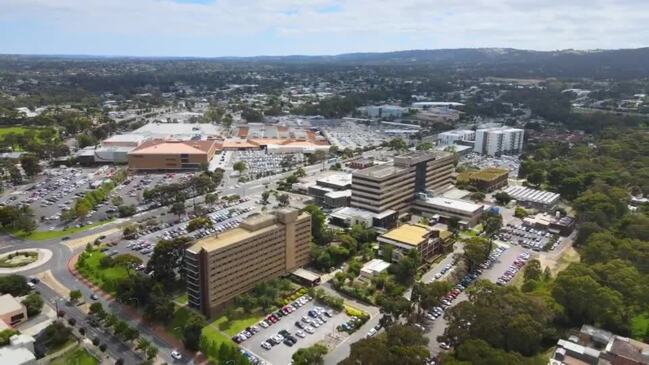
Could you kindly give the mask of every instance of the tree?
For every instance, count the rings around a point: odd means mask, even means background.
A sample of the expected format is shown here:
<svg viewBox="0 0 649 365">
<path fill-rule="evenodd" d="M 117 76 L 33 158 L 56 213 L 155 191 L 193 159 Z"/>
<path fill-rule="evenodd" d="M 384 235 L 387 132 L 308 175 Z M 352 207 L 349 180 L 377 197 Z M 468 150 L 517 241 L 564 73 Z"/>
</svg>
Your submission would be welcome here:
<svg viewBox="0 0 649 365">
<path fill-rule="evenodd" d="M 470 194 L 470 199 L 476 202 L 480 202 L 484 200 L 486 196 L 485 193 L 481 192 L 475 192 Z"/>
<path fill-rule="evenodd" d="M 124 238 L 128 239 L 132 238 L 136 235 L 138 231 L 138 227 L 134 224 L 129 224 L 125 226 L 124 226 L 122 234 Z"/>
<path fill-rule="evenodd" d="M 137 211 L 135 205 L 130 204 L 132 205 L 120 205 L 118 208 L 118 213 L 120 217 L 128 217 L 134 215 Z"/>
<path fill-rule="evenodd" d="M 10 294 L 15 297 L 23 296 L 28 294 L 30 292 L 30 288 L 25 277 L 15 274 L 4 276 L 5 277 L 0 277 L 0 293 Z"/>
<path fill-rule="evenodd" d="M 520 207 L 516 207 L 515 209 L 514 216 L 520 219 L 527 217 L 528 213 L 525 209 Z"/>
<path fill-rule="evenodd" d="M 263 115 L 260 111 L 247 107 L 242 111 L 241 116 L 241 118 L 246 120 L 248 124 L 249 123 L 259 123 L 263 122 Z"/>
<path fill-rule="evenodd" d="M 158 352 L 158 351 L 157 347 L 153 346 L 149 346 L 146 351 L 146 356 L 148 360 L 152 360 L 157 356 Z"/>
<path fill-rule="evenodd" d="M 504 206 L 508 204 L 512 199 L 510 195 L 508 193 L 504 192 L 498 192 L 494 194 L 494 197 L 497 203 L 500 205 Z"/>
<path fill-rule="evenodd" d="M 428 142 L 425 142 L 421 143 L 416 146 L 416 150 L 420 150 L 425 151 L 431 150 L 433 147 L 432 143 Z"/>
<path fill-rule="evenodd" d="M 233 164 L 233 169 L 241 174 L 247 169 L 247 166 L 245 162 L 243 161 L 238 161 Z"/>
<path fill-rule="evenodd" d="M 38 315 L 41 311 L 44 303 L 42 299 L 38 293 L 31 293 L 26 296 L 21 303 L 26 306 L 28 317 L 32 317 Z"/>
<path fill-rule="evenodd" d="M 460 222 L 459 218 L 455 217 L 450 217 L 447 221 L 447 227 L 450 232 L 451 232 L 455 235 L 459 232 L 460 228 Z"/>
<path fill-rule="evenodd" d="M 326 154 L 323 150 L 318 150 L 308 155 L 308 164 L 312 165 L 322 161 L 326 158 Z"/>
<path fill-rule="evenodd" d="M 394 138 L 388 142 L 388 147 L 393 150 L 398 151 L 402 151 L 407 150 L 408 146 L 404 140 L 400 138 Z"/>
<path fill-rule="evenodd" d="M 39 164 L 39 160 L 37 156 L 33 154 L 25 154 L 20 157 L 21 166 L 27 176 L 31 178 L 35 176 L 41 172 L 41 168 Z"/>
<path fill-rule="evenodd" d="M 290 200 L 290 196 L 287 194 L 282 194 L 277 197 L 277 201 L 278 200 L 280 206 L 285 207 L 289 205 Z"/>
<path fill-rule="evenodd" d="M 10 176 L 11 182 L 15 185 L 19 185 L 23 183 L 23 178 L 21 173 L 19 169 L 15 165 L 11 165 L 8 169 Z"/>
<path fill-rule="evenodd" d="M 186 207 L 184 201 L 180 201 L 182 202 L 175 202 L 171 207 L 169 210 L 170 213 L 175 214 L 179 216 L 184 215 L 186 212 Z"/>
<path fill-rule="evenodd" d="M 166 287 L 170 289 L 176 281 L 176 272 L 180 270 L 184 250 L 189 241 L 188 238 L 181 237 L 171 240 L 162 240 L 155 246 L 152 257 L 147 264 L 147 271 L 154 271 L 153 279 L 157 282 L 162 284 Z"/>
<path fill-rule="evenodd" d="M 218 199 L 218 195 L 214 193 L 210 193 L 212 194 L 207 194 L 205 197 L 205 203 L 209 205 L 213 205 L 217 200 Z"/>
<path fill-rule="evenodd" d="M 421 263 L 421 259 L 419 253 L 413 249 L 408 251 L 406 255 L 402 256 L 398 262 L 391 265 L 388 269 L 390 273 L 394 275 L 397 282 L 404 285 L 411 285 L 414 281 L 416 274 L 417 270 Z"/>
<path fill-rule="evenodd" d="M 438 305 L 441 299 L 452 289 L 452 285 L 446 281 L 434 281 L 427 284 L 419 282 L 414 285 L 411 297 L 411 301 L 415 302 L 421 310 L 429 310 Z"/>
<path fill-rule="evenodd" d="M 377 299 L 377 304 L 379 304 L 381 313 L 385 314 L 391 318 L 390 322 L 394 323 L 398 322 L 399 318 L 405 317 L 411 313 L 412 309 L 412 303 L 401 295 L 385 295 L 381 294 Z"/>
<path fill-rule="evenodd" d="M 47 345 L 51 348 L 55 348 L 60 346 L 66 343 L 72 336 L 72 329 L 64 325 L 61 321 L 58 320 L 53 322 L 47 327 L 43 330 L 42 334 L 43 338 L 47 339 Z"/>
<path fill-rule="evenodd" d="M 264 192 L 263 190 L 261 197 L 262 203 L 264 206 L 269 204 L 270 191 L 266 190 Z"/>
<path fill-rule="evenodd" d="M 99 302 L 95 302 L 90 305 L 89 309 L 89 313 L 101 319 L 105 317 L 106 313 L 104 309 L 102 304 Z"/>
<path fill-rule="evenodd" d="M 292 355 L 293 365 L 324 365 L 324 356 L 327 352 L 327 347 L 320 344 L 316 344 L 309 347 L 300 349 Z"/>
<path fill-rule="evenodd" d="M 97 144 L 97 139 L 95 138 L 91 135 L 85 134 L 80 134 L 76 136 L 77 146 L 81 149 L 89 146 L 93 146 Z"/>
<path fill-rule="evenodd" d="M 187 229 L 188 232 L 192 232 L 199 229 L 206 228 L 211 228 L 213 225 L 212 221 L 208 217 L 204 216 L 200 216 L 195 218 L 194 218 L 188 222 Z"/>
<path fill-rule="evenodd" d="M 492 249 L 492 245 L 491 241 L 483 238 L 478 237 L 474 237 L 469 239 L 465 242 L 463 256 L 465 262 L 467 266 L 468 271 L 471 272 L 475 271 L 479 265 L 486 261 L 490 254 Z"/>
<path fill-rule="evenodd" d="M 499 231 L 502 226 L 502 221 L 503 221 L 502 217 L 499 213 L 491 211 L 487 211 L 482 215 L 481 219 L 485 232 L 488 237 L 492 236 Z"/>
<path fill-rule="evenodd" d="M 428 339 L 423 336 L 421 331 L 414 327 L 401 325 L 394 325 L 387 328 L 385 336 L 380 336 L 363 339 L 352 344 L 349 357 L 339 363 L 341 365 L 352 365 L 361 364 L 384 365 L 399 364 L 412 365 L 425 364 L 430 355 L 426 347 Z"/>
<path fill-rule="evenodd" d="M 532 280 L 540 280 L 542 277 L 542 271 L 540 261 L 536 259 L 531 259 L 527 264 L 524 269 L 524 277 L 525 281 Z"/>
<path fill-rule="evenodd" d="M 197 315 L 192 315 L 185 324 L 183 330 L 183 342 L 185 346 L 189 349 L 196 352 L 199 348 L 199 346 L 202 330 L 206 325 L 205 319 L 201 316 Z"/>
</svg>

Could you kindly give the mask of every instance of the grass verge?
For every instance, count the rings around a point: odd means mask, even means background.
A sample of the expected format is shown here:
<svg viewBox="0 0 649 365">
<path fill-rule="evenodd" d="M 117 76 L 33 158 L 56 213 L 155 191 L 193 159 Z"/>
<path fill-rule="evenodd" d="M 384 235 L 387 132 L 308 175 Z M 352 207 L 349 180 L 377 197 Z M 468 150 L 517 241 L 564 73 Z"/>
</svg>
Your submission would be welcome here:
<svg viewBox="0 0 649 365">
<path fill-rule="evenodd" d="M 50 365 L 98 365 L 99 361 L 91 355 L 84 349 L 77 346 L 72 349 L 61 356 L 62 357 L 57 358 L 50 362 Z"/>
<path fill-rule="evenodd" d="M 70 227 L 62 230 L 44 231 L 36 231 L 29 233 L 22 231 L 8 231 L 8 233 L 17 238 L 24 240 L 30 240 L 37 241 L 54 239 L 63 237 L 77 233 L 86 231 L 91 229 L 111 222 L 113 219 L 105 221 L 98 222 L 80 227 Z"/>
</svg>

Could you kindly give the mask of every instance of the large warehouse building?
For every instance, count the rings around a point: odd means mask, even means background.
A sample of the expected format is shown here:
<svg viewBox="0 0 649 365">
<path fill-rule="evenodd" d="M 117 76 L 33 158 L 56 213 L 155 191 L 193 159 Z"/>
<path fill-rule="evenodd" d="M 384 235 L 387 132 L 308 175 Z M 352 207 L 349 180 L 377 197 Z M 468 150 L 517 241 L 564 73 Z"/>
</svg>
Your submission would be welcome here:
<svg viewBox="0 0 649 365">
<path fill-rule="evenodd" d="M 181 141 L 177 140 L 152 140 L 144 143 L 128 153 L 128 161 L 129 169 L 134 170 L 196 170 L 209 163 L 218 149 L 217 141 L 211 140 Z"/>
</svg>

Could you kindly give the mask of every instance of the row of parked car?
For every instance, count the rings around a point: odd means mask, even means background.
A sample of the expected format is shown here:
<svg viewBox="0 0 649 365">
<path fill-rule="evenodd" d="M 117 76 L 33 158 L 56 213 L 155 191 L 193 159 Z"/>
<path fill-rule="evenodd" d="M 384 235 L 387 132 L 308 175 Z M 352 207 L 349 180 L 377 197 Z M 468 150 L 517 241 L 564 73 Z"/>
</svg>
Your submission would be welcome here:
<svg viewBox="0 0 649 365">
<path fill-rule="evenodd" d="M 306 295 L 298 298 L 294 301 L 281 308 L 260 321 L 255 325 L 248 327 L 231 338 L 235 343 L 239 344 L 250 338 L 260 331 L 263 328 L 268 328 L 281 320 L 281 318 L 291 313 L 300 307 L 301 307 L 313 299 L 310 296 Z"/>
<path fill-rule="evenodd" d="M 480 263 L 480 268 L 484 270 L 489 268 L 492 267 L 495 262 L 502 254 L 502 253 L 506 251 L 506 248 L 502 246 L 497 246 L 497 247 L 493 249 L 489 256 L 487 260 L 481 264 Z"/>
<path fill-rule="evenodd" d="M 521 225 L 515 225 L 510 223 L 501 229 L 498 236 L 501 240 L 526 247 L 539 252 L 549 241 L 553 239 L 556 241 L 550 232 L 541 229 L 537 229 Z"/>
<path fill-rule="evenodd" d="M 529 253 L 524 252 L 519 255 L 507 269 L 503 275 L 498 278 L 497 283 L 499 285 L 504 285 L 511 281 L 515 276 L 526 264 L 530 257 Z"/>
<path fill-rule="evenodd" d="M 299 328 L 294 335 L 285 329 L 281 330 L 276 334 L 260 344 L 262 348 L 269 350 L 274 346 L 283 343 L 291 348 L 297 341 L 296 335 L 299 338 L 303 338 L 307 336 L 307 334 L 311 334 L 315 333 L 315 329 L 325 324 L 333 315 L 330 311 L 320 307 L 314 307 L 313 309 L 308 311 L 308 315 L 304 316 L 294 324 Z"/>
</svg>

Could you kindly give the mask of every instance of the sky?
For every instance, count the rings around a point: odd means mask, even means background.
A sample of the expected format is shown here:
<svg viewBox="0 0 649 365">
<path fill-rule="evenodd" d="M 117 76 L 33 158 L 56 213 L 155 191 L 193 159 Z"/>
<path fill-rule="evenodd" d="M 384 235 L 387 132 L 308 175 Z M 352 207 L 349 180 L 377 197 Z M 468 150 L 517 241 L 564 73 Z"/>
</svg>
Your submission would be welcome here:
<svg viewBox="0 0 649 365">
<path fill-rule="evenodd" d="M 540 50 L 637 48 L 649 46 L 649 0 L 0 0 L 0 54 L 69 54 L 82 55 L 211 57 L 273 55 L 326 55 L 357 52 L 380 52 L 414 49 L 505 47 Z"/>
</svg>

